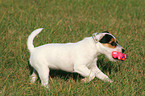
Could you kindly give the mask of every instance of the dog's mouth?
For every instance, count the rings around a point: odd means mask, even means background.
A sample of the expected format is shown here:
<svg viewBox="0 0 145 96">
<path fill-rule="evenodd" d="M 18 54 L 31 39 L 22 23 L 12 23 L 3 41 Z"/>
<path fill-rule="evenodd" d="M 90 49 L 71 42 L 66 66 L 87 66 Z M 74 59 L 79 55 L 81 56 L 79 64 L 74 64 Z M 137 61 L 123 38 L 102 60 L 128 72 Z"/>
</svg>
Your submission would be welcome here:
<svg viewBox="0 0 145 96">
<path fill-rule="evenodd" d="M 115 60 L 119 60 L 118 59 L 113 57 L 113 56 L 111 57 Z"/>
</svg>

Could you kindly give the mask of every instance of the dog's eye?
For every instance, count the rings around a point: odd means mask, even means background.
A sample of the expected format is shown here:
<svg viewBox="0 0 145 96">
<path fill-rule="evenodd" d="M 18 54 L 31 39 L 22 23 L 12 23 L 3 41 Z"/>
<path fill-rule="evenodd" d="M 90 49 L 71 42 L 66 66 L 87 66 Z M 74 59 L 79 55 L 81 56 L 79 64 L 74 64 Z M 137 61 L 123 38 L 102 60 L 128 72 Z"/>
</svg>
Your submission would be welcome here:
<svg viewBox="0 0 145 96">
<path fill-rule="evenodd" d="M 112 46 L 117 46 L 117 45 L 114 41 L 110 43 Z"/>
</svg>

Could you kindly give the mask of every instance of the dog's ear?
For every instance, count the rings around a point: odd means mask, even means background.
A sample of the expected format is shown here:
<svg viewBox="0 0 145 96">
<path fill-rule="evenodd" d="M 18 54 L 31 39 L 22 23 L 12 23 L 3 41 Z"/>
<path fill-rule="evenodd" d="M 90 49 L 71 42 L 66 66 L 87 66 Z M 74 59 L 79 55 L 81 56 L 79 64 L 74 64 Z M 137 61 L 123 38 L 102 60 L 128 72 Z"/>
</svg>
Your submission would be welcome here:
<svg viewBox="0 0 145 96">
<path fill-rule="evenodd" d="M 97 42 L 105 35 L 101 33 L 93 33 L 92 35 L 93 39 Z"/>
<path fill-rule="evenodd" d="M 103 31 L 105 32 L 101 32 L 104 33 L 109 33 L 109 31 Z"/>
<path fill-rule="evenodd" d="M 111 35 L 107 34 L 106 34 L 98 41 L 101 43 L 109 43 L 113 37 Z"/>
</svg>

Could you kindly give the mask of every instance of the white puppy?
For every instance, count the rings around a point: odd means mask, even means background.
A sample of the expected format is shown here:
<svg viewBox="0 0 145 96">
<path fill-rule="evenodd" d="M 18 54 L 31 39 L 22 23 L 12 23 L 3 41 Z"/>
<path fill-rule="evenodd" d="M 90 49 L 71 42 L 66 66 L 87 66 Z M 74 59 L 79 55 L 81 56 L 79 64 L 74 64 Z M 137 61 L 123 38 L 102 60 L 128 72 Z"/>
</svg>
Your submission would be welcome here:
<svg viewBox="0 0 145 96">
<path fill-rule="evenodd" d="M 35 36 L 41 32 L 43 28 L 39 28 L 41 29 L 34 30 L 28 38 L 27 45 L 30 52 L 30 60 L 29 60 L 31 65 L 34 69 L 32 75 L 30 76 L 31 78 L 31 83 L 33 83 L 35 82 L 37 78 L 36 71 L 37 71 L 39 76 L 41 80 L 42 85 L 48 88 L 49 73 L 50 69 L 56 69 L 63 70 L 69 72 L 76 72 L 85 77 L 82 81 L 87 82 L 91 81 L 95 77 L 96 77 L 102 80 L 107 81 L 111 83 L 113 81 L 109 79 L 108 76 L 103 73 L 96 65 L 97 57 L 100 54 L 105 54 L 111 61 L 115 61 L 113 57 L 112 56 L 112 51 L 115 51 L 124 52 L 124 50 L 117 42 L 116 38 L 112 35 L 106 31 L 103 33 L 94 33 L 92 37 L 87 37 L 80 41 L 75 43 L 56 43 L 46 44 L 38 47 L 34 47 L 33 44 L 33 40 Z"/>
</svg>

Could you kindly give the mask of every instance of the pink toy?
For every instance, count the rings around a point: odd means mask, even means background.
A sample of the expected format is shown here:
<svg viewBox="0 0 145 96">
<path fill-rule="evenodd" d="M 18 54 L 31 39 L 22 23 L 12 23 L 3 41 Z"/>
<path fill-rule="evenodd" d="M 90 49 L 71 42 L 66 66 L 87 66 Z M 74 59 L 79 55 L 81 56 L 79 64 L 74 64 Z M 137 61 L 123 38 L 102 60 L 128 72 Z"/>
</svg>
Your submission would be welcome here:
<svg viewBox="0 0 145 96">
<path fill-rule="evenodd" d="M 120 52 L 114 51 L 112 53 L 113 58 L 125 61 L 127 57 L 127 55 Z"/>
</svg>

